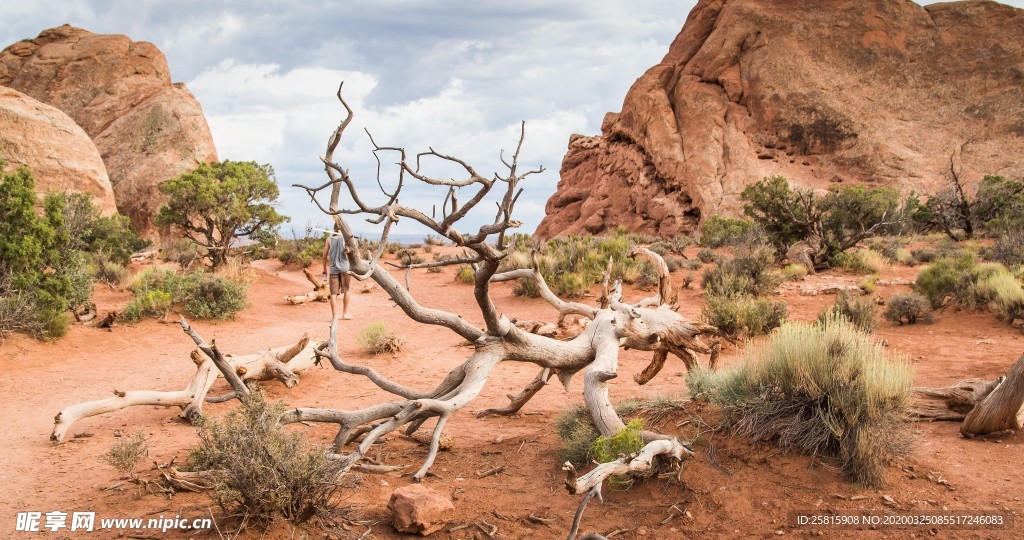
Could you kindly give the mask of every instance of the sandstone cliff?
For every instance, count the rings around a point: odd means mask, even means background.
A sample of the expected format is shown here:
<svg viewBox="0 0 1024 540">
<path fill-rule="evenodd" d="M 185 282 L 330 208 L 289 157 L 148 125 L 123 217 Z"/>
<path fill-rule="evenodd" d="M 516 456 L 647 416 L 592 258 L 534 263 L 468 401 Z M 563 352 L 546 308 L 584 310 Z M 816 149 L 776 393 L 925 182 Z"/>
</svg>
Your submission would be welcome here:
<svg viewBox="0 0 1024 540">
<path fill-rule="evenodd" d="M 0 161 L 6 161 L 6 172 L 25 164 L 33 171 L 38 191 L 42 194 L 58 192 L 86 192 L 94 196 L 94 204 L 105 216 L 116 213 L 115 199 L 105 166 L 95 145 L 86 133 L 69 117 L 63 112 L 12 89 L 0 86 Z"/>
<path fill-rule="evenodd" d="M 102 35 L 66 25 L 42 31 L 35 39 L 15 43 L 0 53 L 0 83 L 63 110 L 90 136 L 99 150 L 107 169 L 120 212 L 129 216 L 136 227 L 147 231 L 151 219 L 164 200 L 157 190 L 160 183 L 193 169 L 200 163 L 217 159 L 215 147 L 200 105 L 183 84 L 172 84 L 166 58 L 152 43 L 132 41 L 124 35 Z"/>
<path fill-rule="evenodd" d="M 556 193 L 551 197 L 537 234 L 544 237 L 585 232 L 598 233 L 618 225 L 665 236 L 694 230 L 702 216 L 741 213 L 740 191 L 747 185 L 769 175 L 782 174 L 799 186 L 821 188 L 840 183 L 872 183 L 929 192 L 942 187 L 951 157 L 970 183 L 989 173 L 1018 177 L 1024 174 L 1024 48 L 1024 11 L 989 1 L 943 3 L 922 7 L 908 0 L 700 0 L 661 63 L 651 68 L 631 86 L 620 113 L 608 113 L 598 137 L 572 136 Z"/>
</svg>

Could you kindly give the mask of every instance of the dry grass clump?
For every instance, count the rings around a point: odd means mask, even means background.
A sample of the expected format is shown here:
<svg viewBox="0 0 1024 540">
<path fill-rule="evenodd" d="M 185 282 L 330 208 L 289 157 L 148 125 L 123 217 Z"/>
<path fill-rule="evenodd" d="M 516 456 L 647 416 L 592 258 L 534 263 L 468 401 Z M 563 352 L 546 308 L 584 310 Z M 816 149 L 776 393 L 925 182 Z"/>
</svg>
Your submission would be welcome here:
<svg viewBox="0 0 1024 540">
<path fill-rule="evenodd" d="M 402 351 L 404 344 L 404 338 L 396 335 L 391 332 L 384 321 L 374 321 L 360 331 L 356 337 L 358 345 L 366 352 L 374 355 L 389 354 L 396 356 Z"/>
<path fill-rule="evenodd" d="M 927 322 L 932 322 L 931 308 L 928 299 L 920 294 L 912 293 L 894 295 L 889 301 L 886 309 L 883 315 L 886 319 L 900 325 L 907 324 L 915 324 L 920 321 Z"/>
<path fill-rule="evenodd" d="M 836 266 L 857 273 L 863 273 L 876 274 L 884 270 L 888 267 L 888 262 L 885 256 L 873 250 L 869 249 L 859 251 L 843 252 L 836 255 L 834 262 Z"/>
<path fill-rule="evenodd" d="M 913 372 L 903 357 L 887 354 L 882 345 L 844 319 L 831 317 L 825 324 L 794 323 L 785 325 L 764 344 L 748 351 L 742 365 L 729 372 L 693 372 L 687 381 L 693 395 L 705 397 L 722 406 L 726 413 L 726 420 L 735 432 L 757 441 L 771 441 L 783 449 L 832 459 L 857 482 L 871 487 L 883 484 L 886 466 L 893 458 L 907 454 L 911 445 L 911 429 L 906 410 Z"/>
<path fill-rule="evenodd" d="M 130 477 L 135 477 L 136 467 L 139 461 L 148 454 L 149 445 L 146 442 L 146 433 L 139 431 L 133 435 L 124 437 L 112 446 L 108 452 L 102 456 L 103 460 L 122 473 Z"/>
<path fill-rule="evenodd" d="M 189 454 L 188 466 L 190 470 L 211 471 L 214 482 L 213 497 L 225 511 L 246 515 L 250 519 L 270 522 L 277 514 L 294 523 L 301 523 L 314 517 L 325 515 L 338 504 L 334 497 L 342 464 L 337 460 L 330 459 L 325 449 L 309 447 L 301 434 L 287 432 L 277 421 L 287 408 L 281 403 L 270 404 L 258 390 L 242 400 L 242 407 L 220 419 L 205 419 L 199 430 L 200 445 Z"/>
<path fill-rule="evenodd" d="M 859 330 L 866 333 L 873 333 L 877 326 L 878 306 L 867 297 L 852 297 L 845 291 L 840 291 L 833 306 L 819 314 L 817 319 L 818 323 L 823 324 L 842 318 L 850 322 Z"/>
</svg>

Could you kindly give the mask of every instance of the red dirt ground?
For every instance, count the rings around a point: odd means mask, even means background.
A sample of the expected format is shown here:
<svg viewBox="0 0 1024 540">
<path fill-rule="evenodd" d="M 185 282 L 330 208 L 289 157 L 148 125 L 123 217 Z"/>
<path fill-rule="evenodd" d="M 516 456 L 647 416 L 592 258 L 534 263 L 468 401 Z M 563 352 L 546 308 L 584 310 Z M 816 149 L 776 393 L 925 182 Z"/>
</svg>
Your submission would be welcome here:
<svg viewBox="0 0 1024 540">
<path fill-rule="evenodd" d="M 797 515 L 884 513 L 1020 514 L 1024 492 L 1024 473 L 1019 466 L 1024 435 L 1015 432 L 980 440 L 962 439 L 956 423 L 923 423 L 914 453 L 890 469 L 885 489 L 862 489 L 813 460 L 718 435 L 696 446 L 697 456 L 687 464 L 681 479 L 650 479 L 624 491 L 606 486 L 604 502 L 591 501 L 581 530 L 615 534 L 616 539 L 710 537 L 731 537 L 1016 538 L 1015 528 L 881 527 L 830 527 L 798 525 Z M 48 440 L 54 414 L 67 405 L 107 397 L 114 389 L 181 389 L 191 377 L 194 367 L 188 356 L 193 344 L 176 325 L 147 320 L 136 325 L 118 325 L 110 332 L 75 325 L 64 339 L 46 344 L 15 335 L 0 344 L 0 395 L 6 430 L 0 441 L 0 539 L 29 537 L 14 530 L 18 511 L 95 511 L 98 518 L 175 516 L 195 518 L 221 514 L 205 495 L 184 493 L 170 499 L 129 487 L 100 491 L 118 481 L 119 473 L 100 459 L 120 434 L 146 431 L 154 461 L 183 460 L 196 439 L 194 428 L 177 419 L 177 408 L 137 407 L 79 421 L 70 433 L 87 435 L 54 447 Z M 447 423 L 454 448 L 440 454 L 425 485 L 455 498 L 456 519 L 433 538 L 485 538 L 476 523 L 497 526 L 496 538 L 565 538 L 579 499 L 564 492 L 553 422 L 564 409 L 582 402 L 580 376 L 565 393 L 557 383 L 544 388 L 517 416 L 476 419 L 478 410 L 506 404 L 505 394 L 517 391 L 537 373 L 534 365 L 500 365 L 480 397 Z M 891 349 L 910 356 L 917 386 L 943 386 L 966 377 L 992 378 L 1006 372 L 1024 350 L 1022 334 L 989 313 L 948 310 L 938 314 L 938 323 L 898 327 L 882 320 L 877 334 Z M 361 295 L 357 283 L 352 300 L 353 320 L 343 322 L 340 353 L 408 385 L 429 388 L 470 354 L 453 332 L 412 323 L 378 288 Z M 250 306 L 231 322 L 192 321 L 205 339 L 215 339 L 222 350 L 241 354 L 292 342 L 305 332 L 322 339 L 328 330 L 329 310 L 325 304 L 290 306 L 281 297 L 309 289 L 301 273 L 272 261 L 259 261 L 249 289 Z M 292 390 L 275 383 L 264 384 L 270 398 L 296 406 L 359 408 L 388 398 L 367 381 L 327 369 L 313 369 Z M 407 474 L 367 475 L 345 498 L 349 516 L 376 522 L 367 538 L 403 538 L 389 526 L 386 505 L 392 489 L 412 482 Z M 673 360 L 646 388 L 631 380 L 649 361 L 649 355 L 627 350 L 620 361 L 620 376 L 610 383 L 614 400 L 647 396 L 686 397 L 683 365 Z M 412 272 L 412 292 L 422 304 L 455 311 L 483 326 L 473 307 L 471 288 L 453 281 L 453 269 L 440 273 Z M 399 358 L 367 356 L 355 346 L 354 334 L 373 320 L 383 320 L 407 341 Z M 835 297 L 799 295 L 799 285 L 859 281 L 859 276 L 830 274 L 814 276 L 782 291 L 793 320 L 811 320 Z M 541 300 L 515 298 L 508 284 L 494 286 L 493 299 L 504 313 L 521 318 L 554 320 L 554 311 Z M 366 528 L 327 531 L 274 524 L 268 531 L 251 527 L 242 538 L 357 538 Z M 391 434 L 380 447 L 382 461 L 418 468 L 427 451 L 422 444 Z M 219 537 L 217 532 L 106 531 L 81 536 L 96 538 L 140 538 Z M 130 294 L 101 288 L 94 298 L 101 312 L 122 307 Z M 701 307 L 700 292 L 692 289 L 683 292 L 681 314 L 696 319 Z M 330 442 L 334 431 L 327 426 L 301 427 L 312 441 Z M 881 279 L 913 281 L 917 268 L 893 267 Z M 885 298 L 908 289 L 906 285 L 880 285 L 875 295 Z M 684 437 L 693 433 L 670 422 L 657 429 Z M 218 416 L 237 404 L 208 404 L 204 412 Z M 723 366 L 735 364 L 741 353 L 732 347 L 723 353 Z M 482 479 L 476 474 L 503 465 L 505 471 Z M 54 538 L 72 537 L 66 530 L 41 533 Z M 551 520 L 544 525 L 528 521 L 530 514 Z M 213 395 L 227 391 L 222 379 L 215 385 Z M 627 291 L 627 298 L 637 299 L 646 293 Z"/>
</svg>

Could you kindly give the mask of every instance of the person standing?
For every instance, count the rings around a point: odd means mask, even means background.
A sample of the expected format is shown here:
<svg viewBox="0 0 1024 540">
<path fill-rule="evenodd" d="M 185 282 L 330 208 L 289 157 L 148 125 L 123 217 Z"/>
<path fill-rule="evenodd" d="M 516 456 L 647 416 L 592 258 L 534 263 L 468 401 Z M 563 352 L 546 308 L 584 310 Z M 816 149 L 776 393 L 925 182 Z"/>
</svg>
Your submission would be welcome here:
<svg viewBox="0 0 1024 540">
<path fill-rule="evenodd" d="M 353 318 L 348 314 L 350 281 L 349 264 L 346 253 L 344 239 L 340 231 L 340 227 L 336 224 L 334 228 L 334 233 L 326 239 L 323 252 L 323 276 L 325 280 L 329 279 L 329 301 L 332 316 L 331 320 L 332 324 L 337 320 L 336 295 L 342 295 L 342 320 L 349 320 Z"/>
</svg>

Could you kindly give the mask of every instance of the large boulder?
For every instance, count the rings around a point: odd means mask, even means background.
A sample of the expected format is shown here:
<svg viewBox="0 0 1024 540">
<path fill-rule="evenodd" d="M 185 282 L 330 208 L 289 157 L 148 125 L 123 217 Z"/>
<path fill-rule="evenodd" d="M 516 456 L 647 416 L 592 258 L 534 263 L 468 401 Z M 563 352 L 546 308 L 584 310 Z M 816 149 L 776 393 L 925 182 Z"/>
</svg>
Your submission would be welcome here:
<svg viewBox="0 0 1024 540">
<path fill-rule="evenodd" d="M 172 83 L 166 58 L 152 43 L 134 41 L 123 35 L 104 35 L 66 25 L 42 31 L 35 39 L 17 42 L 0 52 L 0 84 L 15 89 L 64 111 L 92 138 L 106 165 L 120 212 L 129 216 L 136 227 L 144 231 L 151 227 L 151 219 L 165 199 L 158 192 L 158 185 L 194 168 L 200 163 L 218 160 L 214 144 L 200 105 L 184 85 Z"/>
<path fill-rule="evenodd" d="M 0 161 L 6 161 L 4 173 L 23 165 L 33 170 L 37 191 L 42 195 L 57 192 L 84 192 L 92 195 L 95 206 L 106 216 L 116 213 L 115 198 L 107 172 L 98 150 L 87 134 L 69 117 L 63 112 L 12 89 L 0 86 Z"/>
<path fill-rule="evenodd" d="M 661 63 L 647 70 L 628 91 L 621 112 L 606 115 L 599 137 L 572 136 L 562 167 L 558 190 L 547 203 L 547 215 L 536 232 L 543 237 L 585 232 L 598 233 L 619 225 L 662 236 L 692 232 L 704 216 L 741 214 L 740 193 L 745 186 L 771 175 L 783 175 L 801 187 L 824 188 L 842 183 L 869 183 L 928 193 L 943 187 L 951 164 L 971 184 L 987 173 L 1021 177 L 1024 168 L 1024 42 L 1011 36 L 1024 35 L 1024 10 L 980 0 L 922 6 L 906 0 L 828 0 L 700 0 Z"/>
</svg>

